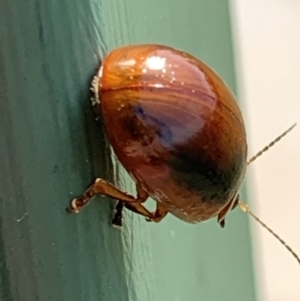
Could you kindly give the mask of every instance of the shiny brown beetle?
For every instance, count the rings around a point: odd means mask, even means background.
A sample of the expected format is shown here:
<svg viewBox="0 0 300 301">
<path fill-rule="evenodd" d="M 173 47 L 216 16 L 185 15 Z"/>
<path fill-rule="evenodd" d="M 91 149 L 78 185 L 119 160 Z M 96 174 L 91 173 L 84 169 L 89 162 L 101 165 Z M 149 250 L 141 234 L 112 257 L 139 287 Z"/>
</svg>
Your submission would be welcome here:
<svg viewBox="0 0 300 301">
<path fill-rule="evenodd" d="M 104 59 L 93 84 L 96 95 L 95 106 L 103 121 L 108 139 L 118 158 L 137 185 L 137 198 L 121 191 L 113 185 L 102 179 L 97 179 L 84 195 L 72 201 L 71 212 L 77 212 L 96 194 L 102 194 L 120 201 L 118 208 L 125 207 L 144 216 L 149 220 L 158 222 L 169 212 L 187 222 L 196 223 L 218 216 L 219 223 L 223 226 L 226 214 L 238 203 L 238 190 L 242 182 L 247 164 L 247 147 L 245 127 L 240 110 L 231 91 L 220 77 L 204 63 L 191 55 L 162 45 L 134 45 L 116 49 L 109 53 Z M 157 202 L 157 210 L 153 213 L 148 211 L 142 204 L 149 196 Z"/>
<path fill-rule="evenodd" d="M 115 49 L 107 55 L 93 81 L 92 89 L 95 95 L 93 103 L 103 122 L 108 139 L 119 160 L 136 183 L 137 197 L 127 194 L 101 178 L 97 178 L 90 188 L 82 196 L 72 200 L 69 212 L 78 213 L 90 200 L 94 195 L 99 194 L 118 200 L 112 223 L 116 226 L 122 226 L 122 206 L 146 217 L 148 221 L 159 222 L 169 212 L 186 222 L 197 223 L 217 216 L 219 224 L 224 227 L 226 214 L 238 205 L 241 210 L 249 214 L 279 240 L 300 264 L 300 257 L 271 229 L 263 222 L 243 203 L 239 201 L 238 191 L 245 174 L 246 167 L 294 128 L 296 123 L 280 135 L 247 162 L 247 147 L 245 127 L 241 113 L 233 95 L 221 78 L 203 62 L 184 52 L 163 45 L 135 45 Z M 142 204 L 151 196 L 157 203 L 156 212 L 151 212 Z"/>
</svg>

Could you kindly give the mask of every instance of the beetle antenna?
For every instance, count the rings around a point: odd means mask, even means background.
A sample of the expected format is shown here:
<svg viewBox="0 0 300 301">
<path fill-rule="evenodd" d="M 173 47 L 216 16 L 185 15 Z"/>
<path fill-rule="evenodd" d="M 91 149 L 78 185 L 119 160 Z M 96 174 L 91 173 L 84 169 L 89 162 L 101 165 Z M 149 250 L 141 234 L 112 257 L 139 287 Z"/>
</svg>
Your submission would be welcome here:
<svg viewBox="0 0 300 301">
<path fill-rule="evenodd" d="M 244 212 L 249 214 L 251 216 L 267 230 L 286 248 L 293 256 L 298 262 L 300 265 L 300 258 L 293 250 L 289 245 L 287 245 L 285 241 L 277 234 L 263 222 L 249 209 L 248 205 L 245 204 L 239 201 L 238 204 L 239 208 Z"/>
<path fill-rule="evenodd" d="M 248 165 L 254 161 L 260 156 L 268 150 L 275 144 L 290 132 L 297 124 L 296 123 L 294 124 L 279 136 L 270 143 L 260 151 L 251 158 L 247 163 L 247 165 Z"/>
</svg>

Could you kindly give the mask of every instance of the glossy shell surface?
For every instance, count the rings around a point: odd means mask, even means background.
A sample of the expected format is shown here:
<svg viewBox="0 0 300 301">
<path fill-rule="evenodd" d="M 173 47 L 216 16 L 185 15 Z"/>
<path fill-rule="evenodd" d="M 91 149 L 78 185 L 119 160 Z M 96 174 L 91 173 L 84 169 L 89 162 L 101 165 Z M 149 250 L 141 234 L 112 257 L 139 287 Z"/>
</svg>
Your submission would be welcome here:
<svg viewBox="0 0 300 301">
<path fill-rule="evenodd" d="M 215 216 L 237 196 L 237 192 L 245 174 L 247 149 L 246 136 L 242 115 L 231 91 L 217 74 L 203 62 L 186 53 L 162 45 L 134 45 L 115 49 L 106 56 L 99 71 L 99 97 L 97 107 L 102 116 L 108 139 L 120 161 L 139 187 L 143 188 L 153 199 L 164 204 L 170 213 L 187 222 L 200 222 Z"/>
</svg>

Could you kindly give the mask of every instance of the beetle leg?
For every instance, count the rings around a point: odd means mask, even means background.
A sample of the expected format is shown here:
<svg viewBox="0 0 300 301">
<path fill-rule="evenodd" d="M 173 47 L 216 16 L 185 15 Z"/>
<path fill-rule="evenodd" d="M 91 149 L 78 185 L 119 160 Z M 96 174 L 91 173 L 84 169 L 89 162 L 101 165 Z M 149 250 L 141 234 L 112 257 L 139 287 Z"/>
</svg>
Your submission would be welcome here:
<svg viewBox="0 0 300 301">
<path fill-rule="evenodd" d="M 115 209 L 116 211 L 113 217 L 112 222 L 113 226 L 118 227 L 122 227 L 122 211 L 123 207 L 133 212 L 143 216 L 146 217 L 147 222 L 148 221 L 156 221 L 156 219 L 156 212 L 151 212 L 140 203 L 132 203 L 118 202 Z M 157 222 L 161 220 L 157 220 L 158 221 Z M 122 210 L 121 208 L 122 205 Z"/>
<path fill-rule="evenodd" d="M 127 209 L 132 211 L 145 217 L 146 217 L 147 222 L 148 221 L 160 222 L 162 218 L 164 218 L 168 212 L 165 208 L 161 203 L 157 203 L 156 211 L 155 212 L 151 212 L 142 205 L 143 201 L 144 203 L 148 197 L 148 194 L 144 189 L 137 185 L 137 202 L 123 202 L 123 204 Z"/>
<path fill-rule="evenodd" d="M 124 206 L 128 209 L 132 211 L 145 217 L 147 221 L 152 221 L 157 223 L 161 221 L 167 214 L 168 212 L 165 208 L 161 203 L 157 203 L 157 207 L 155 212 L 151 212 L 142 205 L 141 202 L 137 202 L 139 203 L 123 203 Z"/>
<path fill-rule="evenodd" d="M 153 221 L 157 223 L 161 221 L 167 214 L 168 212 L 166 208 L 161 204 L 163 203 L 157 203 L 156 211 L 154 212 L 154 216 L 151 218 L 147 218 L 146 220 L 150 222 Z"/>
<path fill-rule="evenodd" d="M 124 206 L 129 210 L 145 217 L 150 220 L 154 220 L 155 218 L 155 213 L 153 213 L 151 212 L 140 203 L 124 203 Z"/>
<path fill-rule="evenodd" d="M 116 227 L 122 227 L 122 212 L 125 204 L 121 201 L 118 201 L 114 209 L 114 212 L 112 220 L 112 225 Z M 140 204 L 141 203 L 145 202 L 148 197 L 148 194 L 139 186 L 137 186 L 137 200 Z M 131 210 L 130 208 L 127 209 Z"/>
<path fill-rule="evenodd" d="M 225 225 L 225 219 L 228 212 L 234 209 L 237 205 L 239 200 L 239 196 L 235 197 L 233 197 L 225 206 L 219 213 L 218 216 L 218 222 L 223 229 Z"/>
<path fill-rule="evenodd" d="M 79 213 L 82 208 L 87 205 L 91 198 L 97 194 L 110 197 L 114 199 L 118 200 L 118 202 L 115 209 L 116 211 L 113 218 L 113 224 L 116 226 L 121 226 L 122 212 L 123 206 L 132 211 L 139 214 L 145 216 L 149 220 L 153 221 L 158 222 L 168 213 L 161 204 L 158 204 L 155 212 L 153 213 L 146 209 L 142 204 L 148 197 L 147 192 L 141 188 L 142 187 L 137 186 L 137 196 L 136 198 L 120 190 L 112 184 L 106 181 L 101 178 L 97 178 L 93 184 L 89 187 L 83 195 L 77 198 L 74 198 L 71 202 L 70 208 L 67 210 L 71 213 Z"/>
<path fill-rule="evenodd" d="M 136 198 L 120 190 L 112 184 L 106 181 L 101 178 L 97 178 L 93 184 L 89 187 L 83 195 L 77 198 L 75 198 L 71 201 L 70 208 L 67 210 L 71 213 L 79 213 L 82 208 L 87 204 L 94 195 L 99 194 L 110 197 L 117 200 L 124 202 L 138 202 L 138 198 Z"/>
<path fill-rule="evenodd" d="M 232 205 L 232 201 L 228 202 L 230 203 L 227 203 L 225 207 L 223 207 L 223 209 L 219 212 L 218 217 L 218 222 L 222 229 L 223 228 L 225 227 L 225 219 L 227 214 L 231 209 Z"/>
</svg>

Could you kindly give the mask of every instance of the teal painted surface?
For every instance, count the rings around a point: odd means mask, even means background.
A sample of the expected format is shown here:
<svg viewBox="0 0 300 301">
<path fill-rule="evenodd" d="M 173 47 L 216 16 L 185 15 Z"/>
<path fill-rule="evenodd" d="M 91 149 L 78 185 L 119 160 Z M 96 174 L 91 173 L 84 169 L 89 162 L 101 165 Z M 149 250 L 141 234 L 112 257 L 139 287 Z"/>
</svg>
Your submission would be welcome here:
<svg viewBox="0 0 300 301">
<path fill-rule="evenodd" d="M 235 87 L 230 29 L 227 2 L 219 0 L 174 2 L 170 0 L 136 1 L 107 0 L 99 1 L 42 1 L 0 0 L 0 169 L 0 300 L 8 301 L 61 300 L 115 301 L 132 300 L 153 301 L 206 300 L 255 301 L 249 232 L 246 216 L 237 211 L 232 213 L 224 230 L 219 229 L 215 221 L 196 226 L 188 225 L 170 216 L 159 225 L 146 223 L 142 218 L 127 214 L 123 231 L 114 230 L 109 223 L 113 204 L 101 198 L 90 204 L 79 216 L 68 216 L 64 210 L 72 196 L 79 194 L 91 183 L 96 175 L 112 179 L 114 167 L 120 186 L 133 190 L 132 184 L 115 160 L 110 164 L 110 157 L 100 126 L 95 123 L 89 100 L 89 83 L 102 56 L 107 50 L 119 45 L 146 42 L 163 43 L 186 50 L 202 58 L 211 65 L 221 74 L 231 87 Z"/>
<path fill-rule="evenodd" d="M 120 233 L 111 228 L 109 224 L 111 205 L 107 202 L 94 202 L 85 213 L 79 216 L 66 215 L 65 208 L 73 196 L 82 192 L 97 174 L 105 174 L 107 157 L 100 128 L 95 122 L 89 99 L 89 83 L 105 48 L 101 30 L 104 25 L 101 15 L 101 3 L 97 1 L 32 1 L 0 0 L 0 38 L 1 42 L 0 63 L 0 110 L 1 114 L 0 125 L 1 135 L 0 154 L 0 221 L 1 225 L 0 256 L 1 275 L 0 280 L 0 299 L 4 301 L 15 300 L 25 301 L 44 300 L 64 301 L 69 300 L 128 300 L 121 240 Z"/>
</svg>

